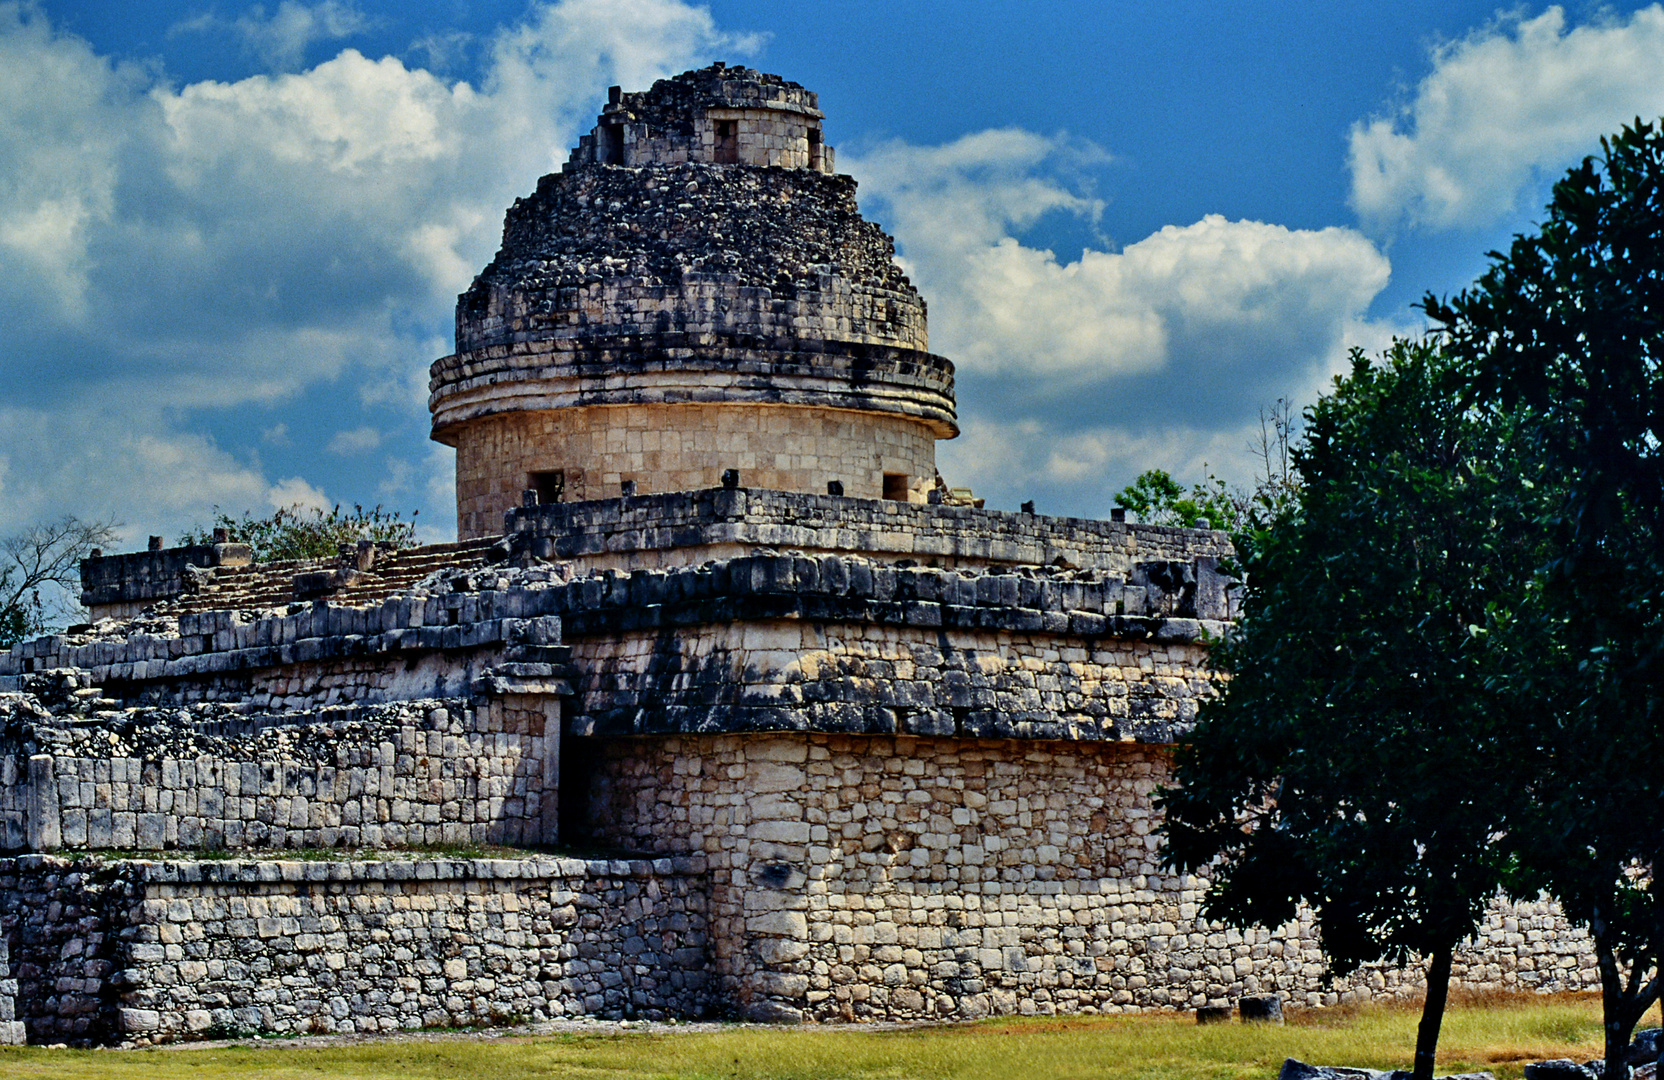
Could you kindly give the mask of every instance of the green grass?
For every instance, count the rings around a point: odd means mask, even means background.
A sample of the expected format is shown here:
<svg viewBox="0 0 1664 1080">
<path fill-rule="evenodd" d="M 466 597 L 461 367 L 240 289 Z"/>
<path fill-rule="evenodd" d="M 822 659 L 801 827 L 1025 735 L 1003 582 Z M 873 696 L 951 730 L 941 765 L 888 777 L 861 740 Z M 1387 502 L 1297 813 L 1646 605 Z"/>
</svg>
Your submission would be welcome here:
<svg viewBox="0 0 1664 1080">
<path fill-rule="evenodd" d="M 1114 1080 L 1270 1080 L 1288 1055 L 1312 1062 L 1388 1068 L 1408 1066 L 1418 1014 L 1412 1006 L 1374 1006 L 1293 1013 L 1287 1026 L 1196 1025 L 1190 1014 L 1052 1019 L 1001 1019 L 971 1025 L 877 1032 L 853 1025 L 780 1029 L 737 1028 L 718 1032 L 624 1032 L 527 1038 L 370 1043 L 321 1049 L 261 1044 L 206 1049 L 187 1046 L 135 1051 L 53 1051 L 35 1048 L 0 1048 L 0 1077 L 106 1078 L 347 1077 L 381 1080 L 499 1080 L 593 1078 L 600 1080 L 827 1080 L 849 1078 L 864 1080 L 1026 1080 L 1030 1078 L 1110 1078 Z M 1600 1055 L 1599 1003 L 1594 997 L 1516 997 L 1471 1000 L 1453 1006 L 1445 1020 L 1439 1064 L 1441 1073 L 1487 1068 L 1505 1080 L 1518 1080 L 1527 1061 L 1562 1056 L 1584 1059 Z"/>
</svg>

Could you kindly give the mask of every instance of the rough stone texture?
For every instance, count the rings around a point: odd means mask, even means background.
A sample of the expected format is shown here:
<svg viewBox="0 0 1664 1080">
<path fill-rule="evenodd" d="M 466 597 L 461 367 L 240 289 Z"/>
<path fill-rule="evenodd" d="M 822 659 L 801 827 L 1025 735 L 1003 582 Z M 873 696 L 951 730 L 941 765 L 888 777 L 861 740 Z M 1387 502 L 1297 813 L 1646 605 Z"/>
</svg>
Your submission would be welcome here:
<svg viewBox="0 0 1664 1080">
<path fill-rule="evenodd" d="M 811 618 L 713 622 L 683 631 L 670 627 L 632 631 L 610 620 L 587 621 L 572 645 L 580 678 L 568 728 L 575 734 L 611 736 L 671 732 L 815 731 L 972 737 L 1168 742 L 1193 722 L 1197 705 L 1211 690 L 1201 670 L 1206 650 L 1195 636 L 1147 643 L 1115 638 L 1096 640 L 977 628 L 974 619 L 992 624 L 993 609 L 945 608 L 934 623 L 857 621 L 831 626 Z M 1164 631 L 1180 624 L 1201 625 L 1189 619 L 1162 623 Z"/>
<path fill-rule="evenodd" d="M 223 709 L 133 710 L 114 721 L 87 727 L 48 716 L 10 724 L 0 744 L 4 774 L 13 778 L 0 789 L 0 840 L 6 849 L 35 848 L 148 851 L 553 843 L 553 803 L 558 793 L 558 707 L 550 724 L 542 698 L 492 701 L 430 701 L 325 710 L 316 714 L 246 715 Z"/>
<path fill-rule="evenodd" d="M 636 165 L 718 161 L 722 149 L 731 163 L 833 171 L 833 148 L 822 145 L 817 95 L 776 75 L 720 64 L 657 81 L 647 92 L 622 93 L 615 87 L 594 131 L 582 138 L 565 168 L 569 170 L 596 163 Z M 721 121 L 733 122 L 726 145 L 716 126 Z"/>
<path fill-rule="evenodd" d="M 743 472 L 740 490 L 719 489 L 518 508 L 507 515 L 505 524 L 511 546 L 536 558 L 569 561 L 585 567 L 624 570 L 688 565 L 755 553 L 758 547 L 818 554 L 834 552 L 910 562 L 928 569 L 1094 568 L 1128 578 L 1140 563 L 1193 563 L 1199 559 L 1225 559 L 1234 554 L 1226 536 L 1218 532 L 947 506 L 746 489 Z"/>
<path fill-rule="evenodd" d="M 1230 931 L 1198 917 L 1205 881 L 1161 871 L 1152 792 L 1169 775 L 1167 749 L 1139 744 L 844 736 L 817 734 L 585 740 L 594 775 L 588 827 L 597 840 L 667 854 L 703 854 L 710 868 L 714 969 L 726 997 L 759 1014 L 832 1019 L 972 1018 L 993 1013 L 1113 1012 L 1226 1004 L 1246 994 L 1278 993 L 1301 1006 L 1415 993 L 1420 983 L 1416 969 L 1369 968 L 1329 989 L 1311 915 L 1276 931 Z M 1496 903 L 1474 947 L 1458 954 L 1454 977 L 1469 988 L 1565 990 L 1599 986 L 1592 948 L 1548 905 Z"/>
<path fill-rule="evenodd" d="M 892 241 L 858 214 L 852 179 L 833 175 L 815 96 L 774 76 L 717 66 L 613 98 L 569 165 L 508 212 L 502 250 L 459 301 L 457 354 L 432 366 L 433 435 L 458 447 L 462 543 L 395 552 L 353 544 L 335 559 L 237 568 L 217 550 L 171 549 L 87 561 L 83 581 L 102 619 L 0 654 L 0 841 L 14 851 L 77 850 L 79 863 L 34 854 L 0 861 L 0 933 L 12 970 L 0 972 L 0 1039 L 141 1042 L 230 1031 L 359 1031 L 575 1015 L 696 1015 L 710 1009 L 762 1019 L 901 1019 L 1228 1006 L 1245 995 L 1278 994 L 1304 1006 L 1414 991 L 1417 974 L 1377 969 L 1327 987 L 1310 916 L 1275 930 L 1236 933 L 1198 919 L 1205 882 L 1160 871 L 1152 795 L 1210 684 L 1205 652 L 1235 616 L 1224 534 L 973 509 L 934 474 L 933 439 L 956 435 L 952 364 L 928 352 L 924 303 L 894 263 Z M 1468 987 L 1580 989 L 1598 985 L 1587 943 L 1546 905 L 1497 905 L 1456 975 Z M 441 860 L 428 845 L 559 841 L 658 858 Z M 341 845 L 357 862 L 198 861 Z M 522 507 L 522 488 L 576 501 Z"/>
<path fill-rule="evenodd" d="M 138 613 L 151 602 L 180 595 L 195 581 L 199 571 L 223 566 L 230 567 L 247 566 L 251 560 L 251 550 L 244 544 L 221 543 L 208 545 L 189 545 L 156 551 L 136 552 L 81 560 L 80 573 L 82 582 L 81 603 L 90 609 L 94 617 L 127 617 Z"/>
<path fill-rule="evenodd" d="M 28 855 L 0 861 L 0 919 L 16 946 L 17 996 L 33 1042 L 153 1042 L 206 1033 L 366 1032 L 533 1021 L 575 1015 L 657 1018 L 708 1013 L 703 868 L 699 860 L 455 859 L 321 862 L 80 862 Z"/>
<path fill-rule="evenodd" d="M 548 175 L 507 213 L 501 250 L 458 301 L 456 354 L 434 362 L 429 385 L 434 439 L 458 447 L 460 536 L 489 535 L 538 473 L 562 472 L 579 492 L 633 478 L 645 492 L 708 487 L 725 467 L 749 470 L 754 484 L 815 493 L 840 480 L 854 493 L 877 495 L 889 470 L 919 499 L 934 481 L 933 440 L 957 435 L 952 363 L 928 352 L 925 305 L 894 261 L 894 241 L 857 211 L 853 179 L 831 174 L 812 94 L 782 80 L 741 69 L 711 68 L 662 81 L 649 91 L 616 99 L 562 173 Z M 646 406 L 706 405 L 679 429 L 678 447 L 645 447 Z M 870 430 L 907 449 L 892 466 L 859 452 Z M 734 152 L 723 154 L 718 127 L 734 130 Z M 839 424 L 831 410 L 854 413 Z M 492 421 L 527 414 L 519 424 Z"/>
<path fill-rule="evenodd" d="M 533 196 L 517 201 L 507 214 L 501 250 L 458 301 L 458 354 L 490 346 L 561 338 L 606 340 L 678 332 L 757 336 L 759 346 L 802 338 L 837 340 L 926 351 L 924 304 L 894 261 L 894 241 L 858 213 L 854 179 L 799 170 L 693 165 L 639 169 L 593 168 L 542 177 Z M 612 292 L 589 291 L 611 283 Z"/>
</svg>

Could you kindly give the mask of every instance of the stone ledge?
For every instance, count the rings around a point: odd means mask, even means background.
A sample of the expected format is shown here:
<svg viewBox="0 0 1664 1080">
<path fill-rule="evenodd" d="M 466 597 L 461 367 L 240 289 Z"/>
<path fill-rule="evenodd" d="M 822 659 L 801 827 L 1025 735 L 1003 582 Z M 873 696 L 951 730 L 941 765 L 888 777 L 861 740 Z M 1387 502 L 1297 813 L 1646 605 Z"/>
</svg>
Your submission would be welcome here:
<svg viewBox="0 0 1664 1080">
<path fill-rule="evenodd" d="M 41 853 L 0 858 L 0 874 L 8 861 L 18 873 L 114 873 L 129 880 L 160 884 L 284 884 L 389 881 L 544 880 L 698 876 L 707 873 L 706 859 L 701 855 L 646 859 L 642 858 L 612 859 L 542 856 L 513 859 L 460 859 L 426 858 L 325 861 L 269 859 L 184 860 L 116 859 L 68 859 Z"/>
</svg>

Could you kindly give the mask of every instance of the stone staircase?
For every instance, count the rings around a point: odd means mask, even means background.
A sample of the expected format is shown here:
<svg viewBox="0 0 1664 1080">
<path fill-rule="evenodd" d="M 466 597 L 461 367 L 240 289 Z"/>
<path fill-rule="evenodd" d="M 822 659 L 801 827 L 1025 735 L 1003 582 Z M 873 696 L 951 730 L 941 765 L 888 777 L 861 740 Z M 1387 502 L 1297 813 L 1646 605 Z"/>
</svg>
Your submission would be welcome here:
<svg viewBox="0 0 1664 1080">
<path fill-rule="evenodd" d="M 294 560 L 215 569 L 212 578 L 196 592 L 181 596 L 165 606 L 168 614 L 183 614 L 213 610 L 282 608 L 301 599 L 296 592 L 296 577 L 331 572 L 340 569 L 340 559 Z M 437 544 L 378 552 L 373 568 L 350 575 L 350 579 L 328 593 L 331 604 L 360 607 L 380 602 L 405 591 L 434 571 L 450 567 L 467 568 L 484 564 L 500 538 L 488 537 L 453 543 Z"/>
</svg>

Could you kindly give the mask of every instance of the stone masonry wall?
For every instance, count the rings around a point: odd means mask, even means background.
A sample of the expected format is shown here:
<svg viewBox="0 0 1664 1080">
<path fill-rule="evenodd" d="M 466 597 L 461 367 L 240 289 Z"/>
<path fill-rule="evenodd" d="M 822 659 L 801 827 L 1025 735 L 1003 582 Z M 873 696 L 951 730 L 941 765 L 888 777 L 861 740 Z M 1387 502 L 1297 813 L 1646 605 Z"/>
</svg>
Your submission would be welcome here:
<svg viewBox="0 0 1664 1080">
<path fill-rule="evenodd" d="M 1030 739 L 1169 741 L 1193 723 L 1199 701 L 1211 691 L 1204 671 L 1205 647 L 1196 634 L 1147 641 L 920 625 L 759 618 L 694 626 L 591 632 L 576 619 L 572 638 L 579 683 L 568 726 L 575 735 L 622 735 L 680 732 L 796 730 Z"/>
<path fill-rule="evenodd" d="M 603 841 L 668 854 L 704 854 L 712 871 L 711 918 L 715 971 L 726 993 L 757 1017 L 837 1019 L 970 1018 L 995 1013 L 1111 1012 L 1220 1004 L 1244 994 L 1274 991 L 1307 1005 L 1414 992 L 1418 974 L 1374 967 L 1327 989 L 1321 984 L 1322 962 L 1310 916 L 1277 931 L 1232 932 L 1198 917 L 1205 882 L 1160 870 L 1152 793 L 1169 772 L 1166 749 L 1136 744 L 850 736 L 819 734 L 600 740 L 585 745 L 596 766 L 589 800 L 592 830 Z M 1465 986 L 1515 989 L 1595 989 L 1599 980 L 1587 939 L 1560 920 L 1551 905 L 1494 905 L 1476 947 L 1461 953 L 1455 971 Z"/>
<path fill-rule="evenodd" d="M 724 469 L 737 468 L 748 487 L 824 494 L 829 480 L 841 480 L 849 497 L 877 500 L 883 495 L 884 473 L 907 475 L 913 501 L 922 502 L 935 475 L 934 432 L 921 422 L 887 414 L 804 407 L 680 404 L 674 405 L 605 406 L 505 413 L 478 421 L 458 446 L 456 483 L 460 535 L 467 537 L 501 534 L 504 512 L 519 506 L 532 472 L 563 470 L 566 498 L 573 501 L 618 497 L 622 480 L 634 481 L 638 495 L 719 487 Z"/>
<path fill-rule="evenodd" d="M 559 647 L 560 621 L 544 615 L 561 597 L 545 587 L 550 575 L 534 571 L 521 575 L 533 588 L 502 590 L 488 587 L 430 595 L 405 595 L 368 607 L 338 607 L 321 600 L 282 615 L 223 610 L 164 617 L 120 630 L 120 637 L 53 635 L 18 643 L 0 658 L 0 677 L 15 691 L 29 674 L 75 669 L 112 699 L 154 705 L 228 700 L 259 710 L 303 710 L 337 704 L 464 694 L 491 668 L 526 651 Z"/>
<path fill-rule="evenodd" d="M 582 138 L 565 167 L 568 172 L 581 166 L 602 163 L 637 165 L 717 160 L 718 141 L 713 122 L 718 119 L 738 121 L 731 147 L 735 164 L 833 170 L 832 148 L 822 146 L 818 161 L 809 144 L 808 133 L 821 131 L 817 95 L 779 77 L 745 68 L 726 68 L 720 65 L 657 81 L 649 91 L 624 93 L 615 88 L 596 128 Z M 622 161 L 614 159 L 604 140 L 607 127 L 619 127 Z"/>
<path fill-rule="evenodd" d="M 43 720 L 7 737 L 4 770 L 22 781 L 6 785 L 0 817 L 8 850 L 167 850 L 369 847 L 474 844 L 540 845 L 554 840 L 559 735 L 558 704 L 512 697 L 480 701 L 423 701 L 268 717 L 139 710 L 117 722 L 80 726 Z"/>
<path fill-rule="evenodd" d="M 623 570 L 691 565 L 718 558 L 752 554 L 759 547 L 815 553 L 834 552 L 916 562 L 933 569 L 1088 567 L 1126 576 L 1140 562 L 1228 558 L 1234 553 L 1225 533 L 951 506 L 743 489 L 749 481 L 742 470 L 739 490 L 713 489 L 515 508 L 506 524 L 510 538 L 537 558 L 573 560 L 587 567 Z"/>
<path fill-rule="evenodd" d="M 701 1016 L 709 1010 L 703 868 L 700 860 L 442 859 L 378 862 L 78 862 L 30 855 L 0 862 L 0 922 L 13 946 L 19 979 L 18 1000 L 32 1042 L 152 1042 L 219 1031 L 286 1033 L 375 1031 L 536 1021 L 568 1016 L 629 1017 Z"/>
</svg>

